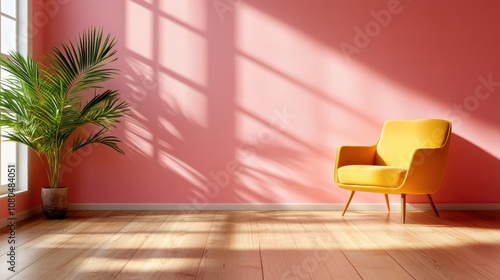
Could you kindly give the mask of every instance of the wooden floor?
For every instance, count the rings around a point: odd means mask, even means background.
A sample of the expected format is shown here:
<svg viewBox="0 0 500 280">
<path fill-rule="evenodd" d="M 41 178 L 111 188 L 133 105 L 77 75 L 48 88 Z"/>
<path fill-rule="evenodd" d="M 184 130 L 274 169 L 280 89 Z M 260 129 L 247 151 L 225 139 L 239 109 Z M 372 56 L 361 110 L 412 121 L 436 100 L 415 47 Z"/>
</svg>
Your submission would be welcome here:
<svg viewBox="0 0 500 280">
<path fill-rule="evenodd" d="M 16 235 L 16 272 L 8 271 L 7 254 L 10 246 L 7 242 L 9 233 L 5 229 L 0 232 L 0 279 L 231 279 L 398 279 L 500 279 L 500 211 L 441 211 L 441 218 L 434 217 L 432 212 L 409 211 L 406 224 L 400 224 L 400 212 L 348 211 L 344 218 L 339 211 L 215 211 L 193 212 L 167 211 L 72 211 L 66 220 L 47 220 L 41 216 L 17 223 Z"/>
</svg>

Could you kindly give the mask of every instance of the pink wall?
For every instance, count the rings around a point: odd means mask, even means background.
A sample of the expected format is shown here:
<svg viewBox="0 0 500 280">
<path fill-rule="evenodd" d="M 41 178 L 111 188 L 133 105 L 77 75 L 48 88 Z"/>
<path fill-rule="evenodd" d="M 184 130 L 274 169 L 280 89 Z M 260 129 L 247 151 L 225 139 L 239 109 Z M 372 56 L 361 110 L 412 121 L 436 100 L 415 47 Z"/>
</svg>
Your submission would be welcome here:
<svg viewBox="0 0 500 280">
<path fill-rule="evenodd" d="M 500 39 L 499 3 L 493 0 L 474 3 L 465 0 L 432 2 L 401 0 L 354 1 L 224 0 L 188 0 L 178 1 L 141 0 L 48 1 L 51 16 L 47 28 L 47 46 L 57 45 L 91 26 L 100 26 L 117 37 L 119 60 L 115 66 L 121 69 L 121 76 L 107 85 L 120 91 L 133 105 L 133 119 L 124 121 L 116 132 L 124 141 L 125 157 L 106 148 L 95 146 L 77 154 L 65 162 L 63 183 L 70 187 L 70 202 L 77 203 L 183 203 L 199 202 L 228 203 L 278 203 L 293 202 L 344 203 L 348 193 L 332 183 L 332 171 L 336 148 L 342 144 L 370 145 L 376 142 L 382 125 L 386 119 L 425 118 L 447 118 L 453 122 L 454 128 L 448 172 L 443 188 L 434 196 L 436 203 L 500 203 L 500 110 Z M 358 193 L 354 202 L 382 202 L 382 196 Z M 421 198 L 410 198 L 414 201 L 425 201 Z"/>
</svg>

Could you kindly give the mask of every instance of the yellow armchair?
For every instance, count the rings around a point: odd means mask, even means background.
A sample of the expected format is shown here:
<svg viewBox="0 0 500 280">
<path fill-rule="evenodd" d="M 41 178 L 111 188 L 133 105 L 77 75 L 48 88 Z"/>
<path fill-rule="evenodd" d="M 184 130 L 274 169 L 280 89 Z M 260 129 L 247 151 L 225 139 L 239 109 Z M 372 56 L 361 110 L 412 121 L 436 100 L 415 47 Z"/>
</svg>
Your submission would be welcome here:
<svg viewBox="0 0 500 280">
<path fill-rule="evenodd" d="M 335 183 L 340 187 L 352 191 L 342 213 L 344 215 L 356 191 L 379 193 L 384 194 L 387 207 L 390 212 L 388 194 L 401 194 L 401 221 L 405 224 L 406 200 L 406 194 L 426 194 L 435 213 L 439 218 L 439 214 L 430 195 L 438 191 L 444 178 L 446 162 L 448 153 L 451 130 L 451 124 L 448 120 L 428 119 L 422 120 L 390 120 L 385 122 L 378 144 L 371 146 L 342 146 L 338 148 L 334 174 Z"/>
</svg>

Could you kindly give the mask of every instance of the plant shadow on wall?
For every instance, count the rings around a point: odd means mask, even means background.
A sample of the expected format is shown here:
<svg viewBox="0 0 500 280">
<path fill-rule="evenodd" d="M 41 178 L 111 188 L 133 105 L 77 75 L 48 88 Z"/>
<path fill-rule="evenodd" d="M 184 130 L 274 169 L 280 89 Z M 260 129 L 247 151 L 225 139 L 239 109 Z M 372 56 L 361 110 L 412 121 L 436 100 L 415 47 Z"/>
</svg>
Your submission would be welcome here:
<svg viewBox="0 0 500 280">
<path fill-rule="evenodd" d="M 192 208 L 203 210 L 206 203 L 235 201 L 250 202 L 273 202 L 284 195 L 278 191 L 280 186 L 290 186 L 289 193 L 301 193 L 308 189 L 311 182 L 298 182 L 296 178 L 280 175 L 286 173 L 293 173 L 295 169 L 304 169 L 304 155 L 294 150 L 274 143 L 279 137 L 294 138 L 288 134 L 284 136 L 264 120 L 252 115 L 247 116 L 262 125 L 248 141 L 239 139 L 231 146 L 209 140 L 211 133 L 222 133 L 224 137 L 237 137 L 225 133 L 221 122 L 221 130 L 211 131 L 192 119 L 176 99 L 175 93 L 162 96 L 168 100 L 158 97 L 158 93 L 153 91 L 139 103 L 133 119 L 127 123 L 126 139 L 130 142 L 126 155 L 134 160 L 137 170 L 142 170 L 141 180 L 151 179 L 149 189 L 145 192 L 149 195 L 156 193 L 175 192 L 177 197 L 159 196 L 157 202 L 169 202 L 178 203 L 179 197 L 187 199 L 180 202 L 200 204 Z M 137 76 L 127 81 L 130 87 L 136 89 L 144 85 L 143 82 L 151 79 Z M 218 158 L 218 152 L 213 156 L 208 156 L 212 150 L 225 150 L 232 152 L 225 151 L 221 154 L 232 155 L 222 158 Z M 128 181 L 138 180 L 136 174 L 124 174 Z M 140 110 L 143 106 L 148 109 Z"/>
<path fill-rule="evenodd" d="M 287 199 L 296 201 L 313 200 L 313 193 L 322 197 L 332 196 L 330 178 L 318 176 L 311 181 L 305 171 L 314 167 L 306 164 L 311 153 L 330 161 L 318 148 L 291 133 L 295 124 L 301 118 L 284 98 L 266 106 L 266 110 L 254 112 L 258 108 L 246 107 L 238 99 L 235 39 L 235 25 L 233 15 L 222 22 L 209 4 L 206 8 L 206 26 L 202 29 L 180 17 L 160 9 L 157 2 L 150 4 L 132 1 L 137 9 L 148 9 L 153 15 L 152 26 L 148 27 L 151 51 L 149 55 L 142 55 L 140 48 L 132 43 L 124 46 L 125 59 L 121 63 L 124 82 L 130 94 L 129 100 L 134 114 L 133 120 L 126 121 L 124 133 L 127 144 L 126 154 L 130 161 L 116 163 L 115 167 L 135 171 L 122 173 L 119 178 L 129 186 L 141 186 L 141 190 L 134 195 L 134 201 L 119 201 L 124 202 L 188 203 L 229 202 L 281 202 Z M 175 40 L 195 40 L 199 46 L 192 50 Z M 305 87 L 284 73 L 280 73 L 280 79 L 300 87 Z M 182 39 L 169 35 L 158 30 L 175 30 Z M 110 183 L 109 188 L 118 191 L 120 187 Z M 125 30 L 125 36 L 132 36 L 130 30 Z M 192 56 L 200 58 L 193 61 Z"/>
<path fill-rule="evenodd" d="M 441 26 L 437 11 L 432 12 L 432 22 L 417 20 L 426 10 L 433 10 L 424 3 L 400 1 L 401 9 L 392 7 L 390 21 L 357 52 L 351 55 L 351 62 L 347 62 L 340 46 L 343 41 L 355 45 L 356 26 L 362 29 L 369 23 L 394 1 L 375 1 L 368 5 L 347 1 L 327 1 L 297 2 L 253 0 L 240 2 L 233 9 L 224 11 L 222 18 L 209 1 L 195 4 L 189 1 L 171 6 L 162 2 L 131 0 L 123 3 L 128 19 L 147 14 L 149 19 L 140 25 L 124 24 L 123 38 L 120 42 L 121 68 L 124 92 L 128 92 L 135 118 L 124 125 L 128 161 L 102 159 L 102 164 L 112 163 L 117 170 L 125 170 L 118 180 L 98 181 L 107 175 L 98 171 L 87 183 L 107 184 L 102 201 L 125 202 L 191 203 L 196 202 L 343 202 L 347 194 L 333 186 L 332 167 L 336 148 L 341 144 L 359 142 L 361 138 L 371 139 L 363 144 L 375 144 L 384 120 L 390 117 L 413 118 L 415 113 L 400 105 L 415 100 L 417 105 L 439 104 L 437 108 L 422 112 L 445 118 L 448 110 L 467 99 L 448 93 L 459 92 L 463 96 L 474 92 L 478 76 L 488 77 L 491 71 L 489 63 L 475 64 L 472 53 L 479 49 L 468 43 L 457 52 L 444 52 L 449 46 L 465 40 L 457 33 L 440 37 L 450 26 Z M 500 127 L 493 102 L 482 102 L 479 109 L 470 112 L 470 117 L 462 120 L 463 128 L 473 121 Z M 459 144 L 451 146 L 450 158 L 458 158 L 463 150 L 474 151 L 478 161 L 499 165 L 488 149 L 481 149 L 473 142 L 456 140 Z M 447 181 L 450 191 L 456 184 L 471 185 L 457 180 L 461 164 L 450 160 Z M 135 190 L 134 197 L 115 198 L 125 184 L 130 191 Z M 277 115 L 290 116 L 277 127 L 275 119 Z M 498 181 L 494 175 L 483 173 L 489 181 Z M 457 59 L 458 52 L 467 52 L 464 60 Z M 469 79 L 469 91 L 462 90 L 468 85 L 457 83 Z M 372 75 L 367 83 L 363 66 Z M 438 193 L 436 197 L 437 202 L 448 199 Z M 480 53 L 479 61 L 485 60 L 485 53 Z M 393 95 L 384 93 L 389 86 Z M 485 40 L 481 35 L 474 35 L 476 39 Z M 324 57 L 310 50 L 323 52 Z"/>
</svg>

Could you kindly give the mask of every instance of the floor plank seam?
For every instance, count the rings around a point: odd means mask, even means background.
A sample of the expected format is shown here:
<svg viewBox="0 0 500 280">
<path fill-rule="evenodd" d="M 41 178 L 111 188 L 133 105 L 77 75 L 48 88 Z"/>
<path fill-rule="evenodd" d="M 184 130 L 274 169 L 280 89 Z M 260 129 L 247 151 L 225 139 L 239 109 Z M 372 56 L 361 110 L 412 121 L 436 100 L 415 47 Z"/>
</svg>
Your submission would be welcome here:
<svg viewBox="0 0 500 280">
<path fill-rule="evenodd" d="M 205 244 L 202 251 L 196 272 L 195 279 L 199 279 L 198 278 L 204 257 L 207 252 L 207 249 L 209 237 L 211 232 L 212 232 L 215 221 L 217 214 L 220 211 L 215 211 L 212 217 L 212 219 L 210 229 L 206 235 L 206 238 L 204 244 Z"/>
<path fill-rule="evenodd" d="M 265 280 L 264 275 L 264 268 L 262 254 L 261 244 L 259 240 L 259 255 L 260 259 L 261 271 L 261 276 L 262 280 Z"/>
<path fill-rule="evenodd" d="M 498 265 L 500 242 L 500 211 L 443 211 L 440 218 L 435 217 L 432 212 L 410 213 L 405 225 L 400 224 L 399 215 L 391 215 L 383 211 L 362 212 L 343 219 L 338 212 L 289 211 L 283 212 L 195 211 L 161 218 L 164 213 L 151 213 L 147 211 L 104 211 L 100 212 L 71 212 L 67 220 L 61 221 L 47 221 L 43 216 L 20 223 L 18 230 L 18 250 L 22 250 L 19 269 L 14 275 L 4 275 L 0 270 L 0 279 L 61 279 L 67 274 L 77 278 L 98 277 L 115 280 L 154 274 L 144 264 L 176 260 L 181 266 L 171 265 L 157 267 L 163 279 L 235 279 L 236 272 L 246 280 L 293 278 L 332 279 L 337 277 L 351 279 L 453 279 L 460 277 L 467 279 L 496 279 L 500 272 Z M 0 237 L 8 236 L 7 230 L 0 230 Z M 7 253 L 6 241 L 0 248 Z M 167 227 L 159 227 L 164 223 L 173 223 Z M 61 271 L 65 264 L 70 264 Z"/>
</svg>

